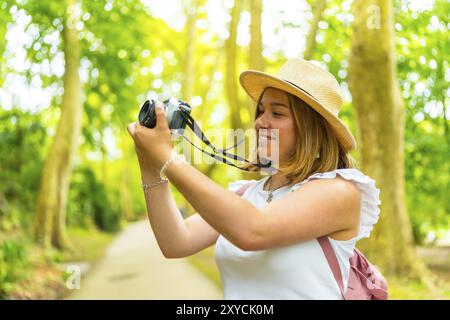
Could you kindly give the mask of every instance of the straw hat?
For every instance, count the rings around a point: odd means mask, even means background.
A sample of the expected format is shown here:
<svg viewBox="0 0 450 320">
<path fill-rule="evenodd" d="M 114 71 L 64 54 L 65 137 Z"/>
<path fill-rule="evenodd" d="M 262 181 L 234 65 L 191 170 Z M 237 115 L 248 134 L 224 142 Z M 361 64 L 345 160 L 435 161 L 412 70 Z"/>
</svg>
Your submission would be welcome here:
<svg viewBox="0 0 450 320">
<path fill-rule="evenodd" d="M 265 88 L 270 87 L 277 88 L 292 94 L 305 102 L 325 118 L 332 128 L 341 144 L 348 150 L 356 148 L 356 142 L 348 127 L 337 117 L 342 106 L 343 102 L 339 84 L 332 74 L 309 61 L 297 58 L 293 58 L 288 60 L 276 74 L 272 75 L 258 71 L 249 70 L 241 73 L 240 78 L 240 83 L 244 89 L 254 101 L 258 102 Z"/>
</svg>

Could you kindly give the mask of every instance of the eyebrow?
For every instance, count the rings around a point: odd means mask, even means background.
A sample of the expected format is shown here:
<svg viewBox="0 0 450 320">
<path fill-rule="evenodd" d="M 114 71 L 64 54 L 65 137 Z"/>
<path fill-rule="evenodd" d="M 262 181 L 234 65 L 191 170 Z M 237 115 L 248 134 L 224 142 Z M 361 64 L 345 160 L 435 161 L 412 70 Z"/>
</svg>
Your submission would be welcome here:
<svg viewBox="0 0 450 320">
<path fill-rule="evenodd" d="M 270 106 L 274 107 L 272 106 L 280 106 L 288 108 L 289 107 L 284 104 L 277 102 L 272 102 L 271 101 Z M 260 102 L 259 105 L 260 107 L 262 104 L 262 102 Z"/>
</svg>

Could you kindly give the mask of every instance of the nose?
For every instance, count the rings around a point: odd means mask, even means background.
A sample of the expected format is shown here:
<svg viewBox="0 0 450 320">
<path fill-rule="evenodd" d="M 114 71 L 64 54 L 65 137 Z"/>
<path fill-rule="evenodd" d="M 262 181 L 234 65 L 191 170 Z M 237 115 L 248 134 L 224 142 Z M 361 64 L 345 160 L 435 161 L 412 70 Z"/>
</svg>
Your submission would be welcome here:
<svg viewBox="0 0 450 320">
<path fill-rule="evenodd" d="M 269 129 L 270 127 L 270 120 L 266 112 L 264 112 L 259 115 L 259 116 L 255 121 L 255 127 L 257 131 L 262 128 L 263 129 Z"/>
</svg>

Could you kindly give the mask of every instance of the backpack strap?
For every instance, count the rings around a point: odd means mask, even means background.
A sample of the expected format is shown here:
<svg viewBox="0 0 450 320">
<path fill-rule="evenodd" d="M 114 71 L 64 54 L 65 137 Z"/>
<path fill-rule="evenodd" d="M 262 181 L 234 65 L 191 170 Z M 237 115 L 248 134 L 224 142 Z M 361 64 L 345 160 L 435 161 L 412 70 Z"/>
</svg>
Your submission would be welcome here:
<svg viewBox="0 0 450 320">
<path fill-rule="evenodd" d="M 342 275 L 337 258 L 330 242 L 327 236 L 323 236 L 318 238 L 317 239 L 324 253 L 328 263 L 332 271 L 334 277 L 338 285 L 342 295 L 345 298 Z"/>
</svg>

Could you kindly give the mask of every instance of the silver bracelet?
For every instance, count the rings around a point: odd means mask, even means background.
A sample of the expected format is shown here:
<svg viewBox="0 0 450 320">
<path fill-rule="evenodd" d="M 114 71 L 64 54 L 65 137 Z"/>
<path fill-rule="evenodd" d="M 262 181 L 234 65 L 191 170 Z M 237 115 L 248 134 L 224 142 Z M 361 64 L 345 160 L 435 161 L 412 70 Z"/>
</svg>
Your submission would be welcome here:
<svg viewBox="0 0 450 320">
<path fill-rule="evenodd" d="M 144 191 L 144 192 L 146 195 L 148 191 L 152 188 L 158 185 L 163 183 L 168 182 L 168 179 L 161 179 L 161 180 L 150 184 L 142 183 L 142 187 Z"/>
</svg>

